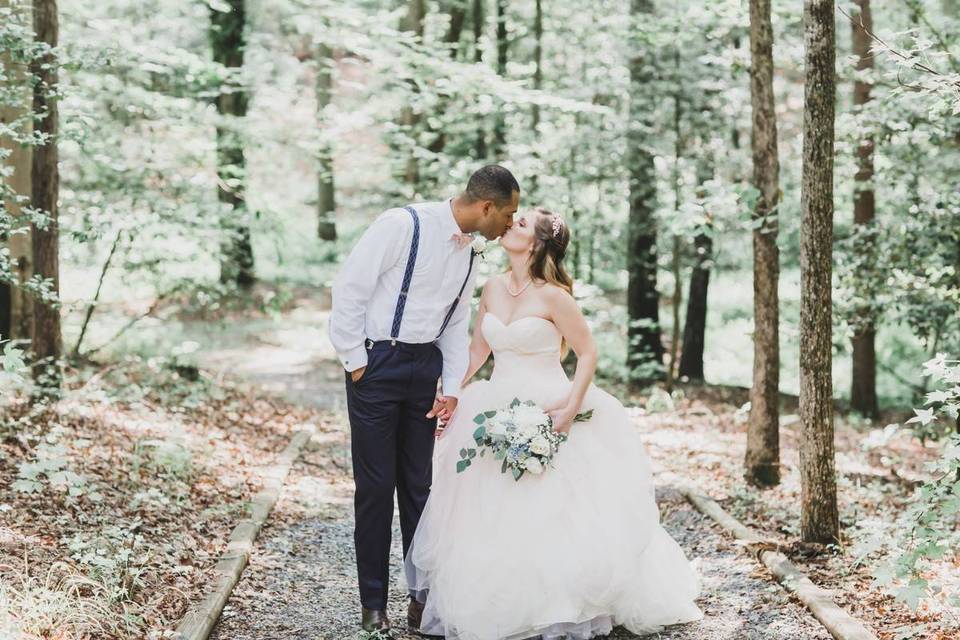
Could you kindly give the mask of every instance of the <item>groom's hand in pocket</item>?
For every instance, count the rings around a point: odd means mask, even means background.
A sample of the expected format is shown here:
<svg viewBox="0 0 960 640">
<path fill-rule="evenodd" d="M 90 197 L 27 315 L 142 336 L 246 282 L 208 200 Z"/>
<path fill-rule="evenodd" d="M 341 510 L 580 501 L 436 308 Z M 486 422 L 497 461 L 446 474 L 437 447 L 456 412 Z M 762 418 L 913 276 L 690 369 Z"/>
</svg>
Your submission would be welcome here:
<svg viewBox="0 0 960 640">
<path fill-rule="evenodd" d="M 350 372 L 352 381 L 355 383 L 362 377 L 366 367 L 365 366 L 354 370 Z"/>
</svg>

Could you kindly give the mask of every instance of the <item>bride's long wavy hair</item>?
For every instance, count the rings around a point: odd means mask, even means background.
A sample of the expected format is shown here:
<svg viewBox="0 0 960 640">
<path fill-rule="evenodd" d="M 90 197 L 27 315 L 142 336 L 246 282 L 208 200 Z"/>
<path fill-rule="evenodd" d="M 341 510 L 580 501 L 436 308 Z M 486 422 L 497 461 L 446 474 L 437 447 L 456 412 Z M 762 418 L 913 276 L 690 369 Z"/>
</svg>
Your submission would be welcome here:
<svg viewBox="0 0 960 640">
<path fill-rule="evenodd" d="M 530 274 L 534 280 L 553 284 L 562 288 L 573 295 L 573 280 L 567 271 L 563 262 L 571 237 L 569 227 L 557 214 L 543 207 L 538 207 L 533 210 L 539 214 L 534 224 L 534 239 L 530 265 Z M 561 348 L 561 359 L 565 358 L 569 351 L 566 341 L 562 339 Z"/>
</svg>

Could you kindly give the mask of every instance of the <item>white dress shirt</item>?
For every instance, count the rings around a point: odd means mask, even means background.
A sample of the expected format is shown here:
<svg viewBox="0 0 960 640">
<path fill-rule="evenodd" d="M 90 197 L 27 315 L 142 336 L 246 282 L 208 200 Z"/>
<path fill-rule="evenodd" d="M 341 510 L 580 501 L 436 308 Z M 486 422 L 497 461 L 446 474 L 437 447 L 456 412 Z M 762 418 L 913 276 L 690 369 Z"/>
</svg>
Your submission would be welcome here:
<svg viewBox="0 0 960 640">
<path fill-rule="evenodd" d="M 396 305 L 409 255 L 413 232 L 413 218 L 404 208 L 393 208 L 382 212 L 365 231 L 341 266 L 332 286 L 333 301 L 329 324 L 329 337 L 345 370 L 351 371 L 367 365 L 365 339 L 378 340 L 390 339 Z M 407 297 L 397 340 L 401 342 L 422 343 L 433 342 L 466 276 L 470 260 L 470 245 L 461 246 L 452 236 L 462 232 L 453 215 L 450 200 L 412 204 L 420 218 L 420 238 L 415 266 Z M 462 379 L 469 364 L 469 326 L 471 302 L 479 259 L 475 256 L 473 267 L 461 298 L 446 328 L 437 343 L 443 358 L 441 382 L 444 395 L 458 396 Z"/>
</svg>

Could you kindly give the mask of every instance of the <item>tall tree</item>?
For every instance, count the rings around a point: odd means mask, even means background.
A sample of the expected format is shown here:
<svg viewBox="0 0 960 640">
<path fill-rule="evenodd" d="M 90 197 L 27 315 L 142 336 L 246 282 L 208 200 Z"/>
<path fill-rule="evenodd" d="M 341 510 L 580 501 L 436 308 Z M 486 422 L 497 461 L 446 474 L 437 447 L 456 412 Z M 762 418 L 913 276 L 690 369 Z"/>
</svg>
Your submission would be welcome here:
<svg viewBox="0 0 960 640">
<path fill-rule="evenodd" d="M 211 18 L 209 32 L 214 61 L 224 66 L 226 72 L 216 104 L 221 120 L 217 127 L 218 199 L 229 208 L 221 224 L 228 234 L 221 251 L 221 282 L 234 283 L 242 287 L 249 287 L 255 282 L 254 263 L 249 222 L 244 193 L 246 174 L 241 122 L 247 113 L 248 97 L 241 75 L 244 62 L 246 13 L 244 0 L 225 0 L 225 2 L 210 4 Z"/>
<path fill-rule="evenodd" d="M 753 216 L 753 277 L 754 339 L 753 378 L 750 396 L 750 409 L 745 460 L 745 479 L 758 487 L 779 484 L 779 308 L 778 291 L 779 269 L 778 233 L 779 169 L 776 120 L 773 89 L 773 36 L 770 0 L 750 0 L 751 85 L 753 185 L 758 192 Z"/>
<path fill-rule="evenodd" d="M 9 196 L 3 204 L 8 214 L 17 220 L 22 215 L 20 198 L 31 198 L 31 146 L 19 143 L 18 138 L 29 136 L 32 130 L 30 115 L 31 111 L 32 93 L 27 78 L 27 70 L 24 65 L 5 53 L 0 58 L 0 67 L 6 70 L 8 79 L 6 90 L 7 99 L 0 101 L 0 122 L 11 132 L 9 136 L 0 136 L 0 149 L 5 149 L 9 154 L 4 163 L 10 172 L 5 181 Z M 8 338 L 30 340 L 32 333 L 33 305 L 32 298 L 25 288 L 0 282 L 0 335 L 4 340 Z M 13 275 L 20 284 L 25 283 L 33 274 L 31 241 L 29 232 L 19 232 L 6 237 L 0 236 L 0 242 L 6 241 Z M 11 8 L 14 18 L 29 23 L 30 16 L 28 7 L 18 2 L 12 3 L 8 0 L 0 0 L 0 8 Z M 24 226 L 14 222 L 15 229 Z"/>
<path fill-rule="evenodd" d="M 401 31 L 410 33 L 415 36 L 417 40 L 422 40 L 424 33 L 424 23 L 426 11 L 426 5 L 425 0 L 407 0 L 407 9 L 401 20 L 400 27 Z M 411 106 L 405 105 L 401 111 L 401 124 L 412 138 L 416 138 L 420 117 Z M 413 185 L 415 190 L 420 180 L 419 164 L 412 148 L 411 152 L 407 159 L 404 171 L 404 180 L 408 185 Z M 412 90 L 416 91 L 416 84 L 411 84 Z"/>
<path fill-rule="evenodd" d="M 835 41 L 834 2 L 827 0 L 804 0 L 805 90 L 801 195 L 801 223 L 800 380 L 799 409 L 802 424 L 800 452 L 801 490 L 801 533 L 803 541 L 830 543 L 838 539 L 839 529 L 836 487 L 831 363 L 832 331 L 832 297 L 833 179 L 835 94 Z"/>
<path fill-rule="evenodd" d="M 507 73 L 508 50 L 509 44 L 507 30 L 507 0 L 496 0 L 496 49 L 497 53 L 496 70 L 500 77 L 506 77 Z M 495 158 L 499 157 L 503 152 L 506 140 L 505 121 L 503 107 L 497 109 L 494 120 L 492 152 Z"/>
<path fill-rule="evenodd" d="M 484 0 L 473 0 L 472 5 L 472 17 L 474 53 L 474 62 L 478 64 L 482 62 L 483 54 L 483 48 L 481 44 L 485 23 Z M 486 140 L 486 134 L 483 119 L 479 118 L 478 125 L 475 152 L 478 160 L 485 159 L 488 152 Z"/>
<path fill-rule="evenodd" d="M 880 414 L 876 389 L 876 354 L 875 345 L 876 327 L 868 308 L 857 314 L 852 348 L 851 407 L 865 416 L 876 418 Z M 870 230 L 875 216 L 875 196 L 872 184 L 874 169 L 874 141 L 872 135 L 864 134 L 857 143 L 857 169 L 854 186 L 854 223 L 866 232 L 864 236 L 866 243 L 861 247 L 865 254 L 862 258 L 869 262 L 875 262 L 874 245 Z M 858 71 L 870 72 L 874 66 L 874 58 L 870 53 L 872 25 L 871 9 L 869 0 L 854 0 L 860 8 L 859 20 L 852 21 L 852 44 L 853 54 L 857 59 L 856 67 Z M 854 82 L 853 97 L 854 111 L 859 112 L 871 99 L 871 82 L 859 76 Z"/>
<path fill-rule="evenodd" d="M 543 71 L 542 66 L 543 17 L 542 0 L 535 0 L 535 12 L 533 29 L 534 33 L 534 65 L 533 88 L 537 90 L 542 90 Z M 535 138 L 538 138 L 538 129 L 540 121 L 540 108 L 538 103 L 534 103 L 532 110 L 532 128 Z"/>
<path fill-rule="evenodd" d="M 691 271 L 680 361 L 678 375 L 689 380 L 702 382 L 704 378 L 704 365 L 703 361 L 705 342 L 708 290 L 713 258 L 713 228 L 711 211 L 706 211 L 704 220 L 694 238 L 695 261 Z M 713 178 L 714 166 L 713 158 L 703 158 L 697 163 L 698 185 L 699 183 L 698 197 L 703 198 L 705 194 L 703 186 L 707 181 Z"/>
<path fill-rule="evenodd" d="M 652 46 L 638 34 L 653 17 L 653 0 L 631 0 L 631 14 L 633 35 L 629 62 L 630 84 L 630 107 L 627 140 L 627 157 L 629 177 L 628 262 L 628 290 L 627 294 L 628 328 L 627 362 L 630 383 L 635 389 L 661 376 L 664 352 L 660 331 L 657 280 L 656 176 L 653 156 L 648 139 L 651 126 L 650 86 L 654 79 L 654 61 Z"/>
<path fill-rule="evenodd" d="M 316 88 L 318 119 L 322 137 L 318 154 L 318 237 L 326 241 L 335 241 L 337 237 L 335 214 L 335 196 L 333 154 L 333 142 L 327 130 L 330 121 L 326 113 L 332 98 L 332 84 L 334 61 L 330 47 L 326 43 L 320 42 L 317 48 L 317 71 Z"/>
<path fill-rule="evenodd" d="M 449 48 L 451 58 L 456 60 L 460 51 L 459 45 L 467 13 L 467 5 L 466 0 L 451 0 L 448 10 L 449 16 L 449 25 L 444 37 L 444 41 Z M 446 143 L 446 128 L 443 124 L 442 117 L 448 108 L 448 100 L 440 98 L 434 110 L 436 119 L 441 122 L 439 129 L 432 131 L 434 139 L 428 147 L 431 152 L 439 154 L 444 150 Z"/>
<path fill-rule="evenodd" d="M 32 349 L 34 360 L 33 375 L 38 387 L 44 395 L 58 395 L 61 384 L 61 373 L 59 363 L 62 352 L 61 324 L 59 306 L 55 299 L 59 293 L 59 231 L 58 208 L 59 182 L 58 159 L 58 62 L 55 52 L 58 42 L 59 22 L 57 0 L 33 0 L 33 23 L 36 42 L 44 47 L 44 53 L 31 62 L 31 72 L 35 79 L 33 95 L 33 111 L 36 116 L 34 130 L 43 141 L 34 148 L 32 160 L 31 205 L 48 216 L 46 224 L 33 224 L 31 230 L 31 243 L 35 274 L 48 282 L 51 295 L 35 298 Z"/>
</svg>

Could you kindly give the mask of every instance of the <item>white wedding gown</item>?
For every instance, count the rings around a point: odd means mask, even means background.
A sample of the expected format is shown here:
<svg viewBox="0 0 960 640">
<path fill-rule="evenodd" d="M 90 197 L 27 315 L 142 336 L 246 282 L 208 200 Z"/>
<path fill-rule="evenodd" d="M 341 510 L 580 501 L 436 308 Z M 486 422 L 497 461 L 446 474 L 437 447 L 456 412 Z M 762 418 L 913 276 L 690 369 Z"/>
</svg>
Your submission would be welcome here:
<svg viewBox="0 0 960 640">
<path fill-rule="evenodd" d="M 458 640 L 517 640 L 530 638 L 582 640 L 609 633 L 616 624 L 640 635 L 655 632 L 670 624 L 699 620 L 703 616 L 694 601 L 699 595 L 699 579 L 680 547 L 659 524 L 650 460 L 620 401 L 591 384 L 580 411 L 594 410 L 590 421 L 575 423 L 551 466 L 541 475 L 526 474 L 518 481 L 500 471 L 501 463 L 488 456 L 475 458 L 471 467 L 458 474 L 455 469 L 461 447 L 473 446 L 474 418 L 480 412 L 506 406 L 514 397 L 548 407 L 563 401 L 572 384 L 559 363 L 561 336 L 553 322 L 539 317 L 523 317 L 506 325 L 490 312 L 485 314 L 481 328 L 496 357 L 491 380 L 473 382 L 463 390 L 453 419 L 435 449 L 432 489 L 405 563 L 406 585 L 415 590 L 429 590 L 420 630 Z"/>
</svg>

